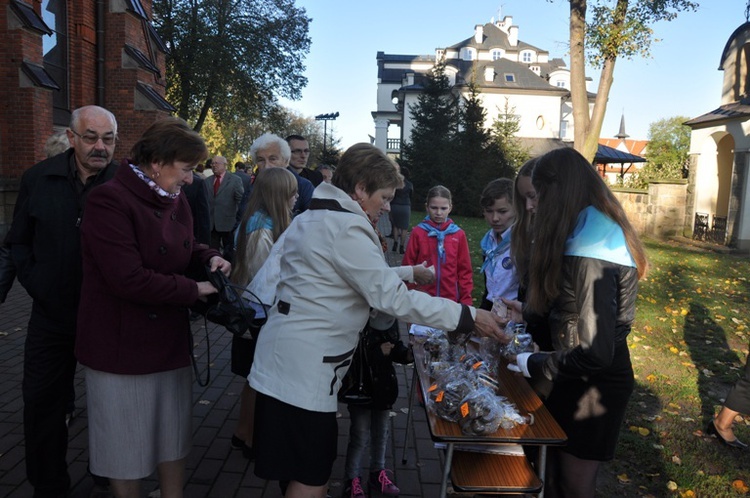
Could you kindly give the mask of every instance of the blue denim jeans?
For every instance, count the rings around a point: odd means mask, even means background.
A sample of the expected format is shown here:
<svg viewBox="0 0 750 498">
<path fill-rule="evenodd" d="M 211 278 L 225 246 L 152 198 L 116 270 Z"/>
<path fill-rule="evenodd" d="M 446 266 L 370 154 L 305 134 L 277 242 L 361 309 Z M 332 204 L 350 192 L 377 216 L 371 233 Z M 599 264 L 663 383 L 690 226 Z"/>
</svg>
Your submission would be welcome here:
<svg viewBox="0 0 750 498">
<path fill-rule="evenodd" d="M 350 430 L 345 469 L 347 480 L 362 476 L 361 472 L 362 462 L 365 450 L 369 443 L 370 449 L 370 471 L 377 471 L 385 468 L 385 455 L 389 431 L 389 410 L 373 410 L 352 405 L 348 405 L 350 416 Z"/>
</svg>

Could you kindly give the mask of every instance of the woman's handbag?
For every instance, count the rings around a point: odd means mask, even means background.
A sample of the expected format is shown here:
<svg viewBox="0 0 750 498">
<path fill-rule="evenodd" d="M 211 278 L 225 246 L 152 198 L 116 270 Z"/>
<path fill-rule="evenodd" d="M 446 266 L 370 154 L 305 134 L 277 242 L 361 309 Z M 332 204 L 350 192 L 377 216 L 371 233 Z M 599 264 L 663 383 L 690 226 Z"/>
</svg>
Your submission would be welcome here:
<svg viewBox="0 0 750 498">
<path fill-rule="evenodd" d="M 368 360 L 366 350 L 366 346 L 363 332 L 360 332 L 360 338 L 356 349 L 352 357 L 352 363 L 342 381 L 342 385 L 338 393 L 338 398 L 340 402 L 354 405 L 366 405 L 372 403 L 372 372 Z"/>
<path fill-rule="evenodd" d="M 205 316 L 208 321 L 224 326 L 227 330 L 236 335 L 243 336 L 248 330 L 252 338 L 256 339 L 260 329 L 266 323 L 266 313 L 261 317 L 257 316 L 256 309 L 249 304 L 242 296 L 243 292 L 252 294 L 243 287 L 231 283 L 221 271 L 212 272 L 207 268 L 208 280 L 218 289 L 218 301 L 206 309 Z M 260 305 L 265 311 L 266 306 Z"/>
</svg>

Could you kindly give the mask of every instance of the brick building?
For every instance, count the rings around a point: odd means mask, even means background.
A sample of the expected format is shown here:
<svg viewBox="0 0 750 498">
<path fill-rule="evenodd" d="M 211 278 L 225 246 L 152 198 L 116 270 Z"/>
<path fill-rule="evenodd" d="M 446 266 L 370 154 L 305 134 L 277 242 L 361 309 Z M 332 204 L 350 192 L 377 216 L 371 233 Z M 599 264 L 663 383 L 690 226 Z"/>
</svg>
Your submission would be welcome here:
<svg viewBox="0 0 750 498">
<path fill-rule="evenodd" d="M 125 156 L 145 128 L 160 116 L 166 115 L 175 109 L 164 99 L 166 47 L 151 25 L 151 0 L 0 0 L 0 237 L 9 229 L 21 175 L 24 170 L 44 158 L 44 145 L 47 138 L 56 131 L 67 127 L 72 109 L 93 103 L 109 109 L 117 117 L 119 140 L 115 154 L 117 160 Z"/>
</svg>

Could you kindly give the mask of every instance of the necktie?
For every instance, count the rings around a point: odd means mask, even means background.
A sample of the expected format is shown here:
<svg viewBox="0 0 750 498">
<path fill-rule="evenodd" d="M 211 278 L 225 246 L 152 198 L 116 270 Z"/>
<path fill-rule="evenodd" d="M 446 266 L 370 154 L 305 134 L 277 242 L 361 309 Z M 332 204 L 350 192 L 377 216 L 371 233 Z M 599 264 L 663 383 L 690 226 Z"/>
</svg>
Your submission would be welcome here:
<svg viewBox="0 0 750 498">
<path fill-rule="evenodd" d="M 220 177 L 217 175 L 215 175 L 214 186 L 213 184 L 214 196 L 216 196 L 217 195 L 220 184 Z"/>
</svg>

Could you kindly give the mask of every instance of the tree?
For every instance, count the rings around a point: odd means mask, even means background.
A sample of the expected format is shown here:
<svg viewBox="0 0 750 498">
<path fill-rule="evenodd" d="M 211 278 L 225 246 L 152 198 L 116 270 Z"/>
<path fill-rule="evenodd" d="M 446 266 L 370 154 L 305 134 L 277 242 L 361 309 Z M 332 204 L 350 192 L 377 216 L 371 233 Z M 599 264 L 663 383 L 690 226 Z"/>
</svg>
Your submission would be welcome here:
<svg viewBox="0 0 750 498">
<path fill-rule="evenodd" d="M 459 127 L 453 148 L 459 161 L 451 166 L 448 177 L 453 196 L 454 211 L 458 214 L 480 216 L 482 211 L 478 201 L 481 191 L 490 180 L 500 177 L 512 177 L 514 172 L 509 166 L 502 150 L 493 139 L 489 130 L 484 126 L 487 112 L 481 100 L 479 86 L 473 81 L 467 85 L 468 92 L 464 97 L 459 114 Z"/>
<path fill-rule="evenodd" d="M 593 161 L 596 151 L 612 83 L 617 59 L 621 57 L 628 59 L 638 55 L 646 57 L 650 55 L 650 47 L 653 40 L 653 31 L 650 26 L 658 21 L 672 21 L 680 11 L 695 11 L 698 3 L 688 0 L 593 0 L 592 5 L 592 14 L 590 22 L 586 22 L 588 0 L 570 0 L 571 97 L 574 121 L 574 147 L 588 159 Z M 589 116 L 589 101 L 586 86 L 586 60 L 594 67 L 600 70 L 599 84 L 593 108 Z M 590 49 L 587 59 L 586 49 Z"/>
<path fill-rule="evenodd" d="M 493 122 L 491 130 L 491 134 L 494 141 L 513 171 L 517 171 L 530 157 L 530 153 L 516 136 L 520 129 L 520 116 L 517 115 L 515 106 L 511 106 L 508 98 L 505 98 L 505 103 L 502 110 L 498 108 L 498 114 Z"/>
<path fill-rule="evenodd" d="M 308 32 L 310 19 L 303 8 L 296 8 L 293 0 L 160 0 L 154 3 L 154 20 L 157 31 L 169 48 L 167 59 L 167 96 L 177 109 L 177 114 L 184 119 L 195 122 L 195 129 L 199 132 L 211 109 L 219 122 L 232 121 L 237 118 L 258 120 L 268 117 L 277 106 L 277 96 L 298 99 L 307 81 L 304 75 L 304 59 L 310 48 Z"/>
<path fill-rule="evenodd" d="M 403 145 L 403 162 L 409 167 L 417 199 L 425 197 L 428 189 L 437 184 L 444 184 L 450 189 L 449 178 L 453 169 L 458 168 L 453 146 L 459 123 L 458 103 L 446 74 L 444 61 L 439 61 L 425 78 L 423 92 L 419 95 L 417 103 L 408 108 L 414 123 L 410 136 L 410 140 Z"/>
<path fill-rule="evenodd" d="M 635 188 L 647 188 L 649 180 L 658 179 L 680 179 L 684 178 L 689 160 L 690 128 L 682 123 L 690 119 L 685 116 L 676 116 L 669 118 L 665 118 L 651 123 L 648 134 L 649 142 L 646 155 L 648 161 L 638 173 L 631 176 L 627 186 Z"/>
</svg>

